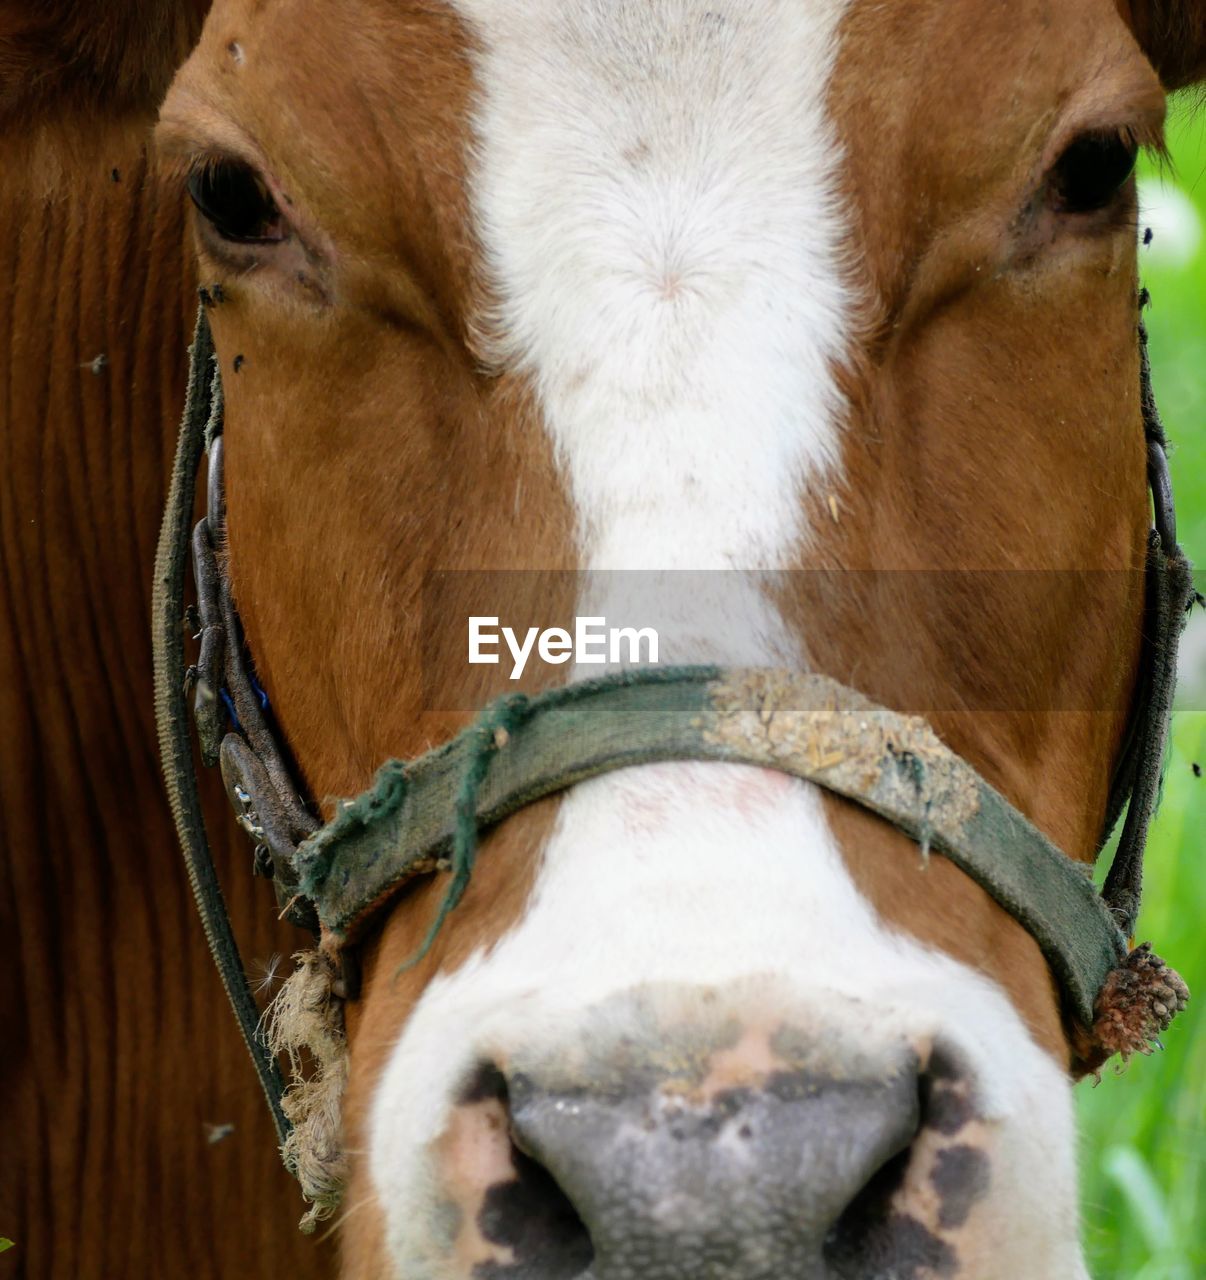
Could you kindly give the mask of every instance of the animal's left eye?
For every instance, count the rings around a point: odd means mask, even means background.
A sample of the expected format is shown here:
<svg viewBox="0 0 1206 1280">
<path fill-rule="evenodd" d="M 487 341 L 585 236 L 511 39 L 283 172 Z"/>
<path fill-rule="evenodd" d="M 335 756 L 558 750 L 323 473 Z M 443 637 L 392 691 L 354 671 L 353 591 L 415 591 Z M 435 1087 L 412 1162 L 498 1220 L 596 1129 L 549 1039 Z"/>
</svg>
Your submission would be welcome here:
<svg viewBox="0 0 1206 1280">
<path fill-rule="evenodd" d="M 280 242 L 286 238 L 287 230 L 284 220 L 264 180 L 253 168 L 239 161 L 220 159 L 209 161 L 192 173 L 187 184 L 190 197 L 201 214 L 224 239 L 238 243 L 262 244 Z"/>
<path fill-rule="evenodd" d="M 1101 211 L 1110 205 L 1131 176 L 1136 162 L 1137 149 L 1133 142 L 1118 133 L 1089 133 L 1081 136 L 1071 143 L 1057 161 L 1049 177 L 1049 188 L 1053 205 L 1058 212 L 1081 214 Z"/>
</svg>

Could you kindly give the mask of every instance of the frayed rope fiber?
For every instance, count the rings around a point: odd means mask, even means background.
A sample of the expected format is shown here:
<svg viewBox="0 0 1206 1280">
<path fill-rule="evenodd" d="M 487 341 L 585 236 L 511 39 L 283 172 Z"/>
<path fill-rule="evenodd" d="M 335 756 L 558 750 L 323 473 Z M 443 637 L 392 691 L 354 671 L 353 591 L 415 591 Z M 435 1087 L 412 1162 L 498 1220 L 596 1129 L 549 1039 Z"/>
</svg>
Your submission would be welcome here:
<svg viewBox="0 0 1206 1280">
<path fill-rule="evenodd" d="M 296 967 L 264 1014 L 264 1039 L 273 1054 L 285 1054 L 289 1060 L 291 1083 L 283 1095 L 282 1108 L 292 1127 L 280 1150 L 286 1167 L 295 1175 L 311 1207 L 298 1224 L 307 1235 L 340 1205 L 347 1178 L 347 1164 L 342 1141 L 341 1104 L 348 1068 L 342 1004 L 334 989 L 338 974 L 330 958 L 317 949 L 295 954 Z"/>
<path fill-rule="evenodd" d="M 475 865 L 478 843 L 478 800 L 480 788 L 498 751 L 504 748 L 530 712 L 530 700 L 525 694 L 513 694 L 488 705 L 472 729 L 472 749 L 458 787 L 455 804 L 455 826 L 449 867 L 451 880 L 433 922 L 419 947 L 396 971 L 395 976 L 411 969 L 426 957 L 447 918 L 460 902 L 467 888 Z"/>
<path fill-rule="evenodd" d="M 1094 1071 L 1117 1053 L 1125 1063 L 1135 1052 L 1147 1056 L 1177 1014 L 1188 1006 L 1189 991 L 1183 979 L 1144 943 L 1132 949 L 1122 964 L 1110 973 L 1098 998 L 1093 1026 L 1089 1031 L 1090 1050 L 1082 1055 L 1082 1070 Z"/>
</svg>

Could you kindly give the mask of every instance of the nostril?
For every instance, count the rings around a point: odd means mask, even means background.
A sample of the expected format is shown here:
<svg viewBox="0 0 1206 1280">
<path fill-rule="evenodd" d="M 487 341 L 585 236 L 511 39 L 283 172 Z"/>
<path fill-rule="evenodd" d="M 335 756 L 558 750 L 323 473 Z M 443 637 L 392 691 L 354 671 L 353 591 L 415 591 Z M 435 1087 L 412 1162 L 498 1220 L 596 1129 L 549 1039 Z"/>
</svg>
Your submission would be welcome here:
<svg viewBox="0 0 1206 1280">
<path fill-rule="evenodd" d="M 824 1260 L 837 1277 L 859 1277 L 869 1274 L 880 1274 L 875 1268 L 892 1257 L 891 1237 L 895 1234 L 891 1203 L 904 1184 L 912 1153 L 911 1145 L 891 1157 L 875 1172 L 846 1208 L 826 1236 L 823 1249 Z"/>
<path fill-rule="evenodd" d="M 915 1140 L 923 1123 L 925 1088 L 920 1077 L 908 1082 L 901 1076 L 897 1085 L 909 1088 L 911 1098 L 898 1101 L 895 1109 L 899 1117 L 893 1140 L 881 1147 L 882 1162 L 868 1169 L 869 1175 L 852 1197 L 826 1235 L 821 1254 L 835 1277 L 860 1277 L 872 1274 L 892 1273 L 892 1265 L 899 1256 L 894 1243 L 901 1224 L 894 1220 L 893 1203 L 904 1184 L 915 1152 Z"/>
<path fill-rule="evenodd" d="M 590 1236 L 571 1203 L 551 1175 L 540 1163 L 514 1148 L 515 1179 L 488 1189 L 479 1216 L 480 1233 L 491 1243 L 509 1250 L 513 1260 L 508 1264 L 496 1264 L 477 1274 L 497 1278 L 538 1274 L 542 1280 L 571 1280 L 589 1269 L 595 1255 Z"/>
<path fill-rule="evenodd" d="M 468 1140 L 450 1144 L 445 1152 L 446 1176 L 462 1211 L 462 1231 L 478 1236 L 479 1246 L 470 1250 L 476 1261 L 472 1274 L 480 1280 L 522 1280 L 539 1275 L 540 1280 L 572 1280 L 588 1270 L 595 1255 L 590 1236 L 568 1197 L 547 1168 L 516 1144 L 511 1126 L 510 1093 L 506 1079 L 493 1063 L 480 1064 L 459 1093 L 451 1131 L 460 1131 Z"/>
<path fill-rule="evenodd" d="M 918 1124 L 910 1143 L 886 1160 L 873 1174 L 843 1212 L 826 1237 L 823 1257 L 835 1280 L 853 1280 L 869 1275 L 892 1274 L 903 1257 L 921 1274 L 950 1275 L 958 1264 L 951 1246 L 941 1238 L 945 1229 L 962 1225 L 975 1202 L 984 1194 L 989 1179 L 985 1154 L 966 1144 L 966 1129 L 977 1117 L 970 1076 L 954 1053 L 937 1045 L 916 1082 Z"/>
</svg>

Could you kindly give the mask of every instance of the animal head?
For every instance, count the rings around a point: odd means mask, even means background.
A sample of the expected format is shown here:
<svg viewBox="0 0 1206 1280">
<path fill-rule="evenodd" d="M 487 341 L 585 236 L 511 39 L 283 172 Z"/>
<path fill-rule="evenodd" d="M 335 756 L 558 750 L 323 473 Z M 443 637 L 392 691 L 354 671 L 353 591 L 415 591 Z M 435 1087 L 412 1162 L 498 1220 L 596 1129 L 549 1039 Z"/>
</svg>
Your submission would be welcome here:
<svg viewBox="0 0 1206 1280">
<path fill-rule="evenodd" d="M 202 278 L 220 285 L 211 318 L 225 387 L 229 565 L 255 663 L 312 795 L 355 795 L 384 757 L 416 755 L 456 726 L 424 697 L 432 679 L 470 708 L 505 686 L 506 669 L 474 670 L 461 648 L 424 646 L 425 583 L 447 570 L 439 611 L 459 621 L 474 612 L 467 571 L 509 571 L 515 615 L 564 619 L 633 607 L 643 573 L 690 575 L 656 580 L 683 661 L 821 669 L 890 705 L 926 711 L 942 736 L 1074 858 L 1095 854 L 1138 666 L 1148 514 L 1136 330 L 1136 149 L 1160 146 L 1166 94 L 1206 70 L 1206 10 L 1195 4 L 668 0 L 363 0 L 337 5 L 220 0 L 165 102 L 158 136 L 192 189 Z M 779 774 L 740 765 L 668 763 L 620 771 L 528 808 L 486 835 L 468 894 L 425 958 L 407 967 L 445 891 L 439 876 L 398 899 L 362 946 L 364 994 L 349 1008 L 347 1276 L 461 1277 L 1081 1276 L 1068 1074 L 1075 1055 L 1055 984 L 1034 939 L 966 876 L 867 813 Z"/>
</svg>

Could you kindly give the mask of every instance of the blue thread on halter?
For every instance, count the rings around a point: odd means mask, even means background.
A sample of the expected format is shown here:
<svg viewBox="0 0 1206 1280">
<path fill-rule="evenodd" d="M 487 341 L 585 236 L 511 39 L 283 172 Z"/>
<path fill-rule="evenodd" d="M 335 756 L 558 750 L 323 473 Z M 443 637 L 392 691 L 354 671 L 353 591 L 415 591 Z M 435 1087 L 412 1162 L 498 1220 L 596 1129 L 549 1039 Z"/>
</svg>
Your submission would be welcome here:
<svg viewBox="0 0 1206 1280">
<path fill-rule="evenodd" d="M 269 709 L 269 699 L 267 694 L 260 684 L 256 675 L 253 664 L 248 663 L 247 668 L 247 676 L 253 690 L 259 698 L 260 702 L 261 708 L 265 710 Z"/>
<path fill-rule="evenodd" d="M 231 696 L 228 689 L 224 686 L 219 689 L 219 695 L 227 711 L 232 728 L 241 734 L 245 734 Z M 247 676 L 252 689 L 259 699 L 260 705 L 263 710 L 268 710 L 270 705 L 268 695 L 258 682 L 253 670 L 247 667 Z"/>
<path fill-rule="evenodd" d="M 219 695 L 226 709 L 229 719 L 231 725 L 234 730 L 242 734 L 243 730 L 231 696 L 227 688 L 224 686 L 219 689 Z"/>
</svg>

